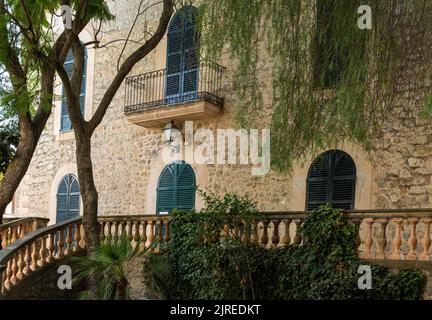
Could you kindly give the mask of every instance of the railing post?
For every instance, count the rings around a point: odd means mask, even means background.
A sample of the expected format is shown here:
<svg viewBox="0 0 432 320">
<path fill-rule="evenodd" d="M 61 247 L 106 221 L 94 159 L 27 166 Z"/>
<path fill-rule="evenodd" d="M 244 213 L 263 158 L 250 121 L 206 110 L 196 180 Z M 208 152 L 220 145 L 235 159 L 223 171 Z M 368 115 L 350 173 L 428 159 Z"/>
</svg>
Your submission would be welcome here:
<svg viewBox="0 0 432 320">
<path fill-rule="evenodd" d="M 401 218 L 395 218 L 391 220 L 391 221 L 396 225 L 395 236 L 392 242 L 392 248 L 391 253 L 389 257 L 391 259 L 397 260 L 401 258 L 401 254 L 400 250 L 402 243 L 402 227 L 403 219 Z"/>
<path fill-rule="evenodd" d="M 366 224 L 367 228 L 367 232 L 365 240 L 365 251 L 363 254 L 363 258 L 371 258 L 372 256 L 373 235 L 373 229 L 374 219 L 372 218 L 368 218 L 364 219 L 364 221 Z"/>
<path fill-rule="evenodd" d="M 410 231 L 410 236 L 408 240 L 409 247 L 409 251 L 406 257 L 409 260 L 415 260 L 417 255 L 416 252 L 417 243 L 416 228 L 418 222 L 417 218 L 409 218 L 408 220 L 411 226 Z"/>
<path fill-rule="evenodd" d="M 420 257 L 420 260 L 424 260 L 428 261 L 430 258 L 429 250 L 431 245 L 430 229 L 430 225 L 432 222 L 432 218 L 424 218 L 420 220 L 424 223 L 424 234 L 422 239 L 422 243 L 423 251 Z"/>
<path fill-rule="evenodd" d="M 264 219 L 263 221 L 262 219 L 263 229 L 263 233 L 261 239 L 261 244 L 264 244 L 262 245 L 267 246 L 269 240 L 268 235 L 268 220 Z"/>
<path fill-rule="evenodd" d="M 279 228 L 280 220 L 278 219 L 273 219 L 272 221 L 273 227 L 272 244 L 274 246 L 278 246 L 280 240 L 279 233 Z"/>
<path fill-rule="evenodd" d="M 286 246 L 290 245 L 291 241 L 290 234 L 290 228 L 291 222 L 292 220 L 288 218 L 283 220 L 284 226 L 284 235 L 282 239 L 282 246 Z"/>
</svg>

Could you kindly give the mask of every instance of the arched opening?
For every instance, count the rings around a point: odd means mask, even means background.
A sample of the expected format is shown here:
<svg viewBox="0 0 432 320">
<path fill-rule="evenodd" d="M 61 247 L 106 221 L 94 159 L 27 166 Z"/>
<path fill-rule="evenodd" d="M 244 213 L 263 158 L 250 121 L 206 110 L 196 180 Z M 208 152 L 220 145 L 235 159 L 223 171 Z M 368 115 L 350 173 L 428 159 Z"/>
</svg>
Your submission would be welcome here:
<svg viewBox="0 0 432 320">
<path fill-rule="evenodd" d="M 329 204 L 331 207 L 348 210 L 353 210 L 355 201 L 356 167 L 354 162 L 350 155 L 340 150 L 330 150 L 318 156 L 313 162 L 308 172 L 307 183 L 306 210 L 313 210 L 324 204 Z"/>
<path fill-rule="evenodd" d="M 171 213 L 173 209 L 190 210 L 195 207 L 196 180 L 194 171 L 190 165 L 183 161 L 175 161 L 164 168 L 159 178 L 157 189 L 157 199 L 156 210 L 157 214 L 164 214 Z"/>
</svg>

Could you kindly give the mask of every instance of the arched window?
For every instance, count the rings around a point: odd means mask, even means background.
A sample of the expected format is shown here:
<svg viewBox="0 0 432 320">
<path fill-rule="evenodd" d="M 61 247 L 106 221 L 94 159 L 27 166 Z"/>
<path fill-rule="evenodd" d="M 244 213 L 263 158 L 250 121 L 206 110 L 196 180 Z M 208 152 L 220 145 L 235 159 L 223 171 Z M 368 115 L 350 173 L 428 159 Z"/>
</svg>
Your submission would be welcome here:
<svg viewBox="0 0 432 320">
<path fill-rule="evenodd" d="M 321 205 L 327 203 L 334 208 L 350 210 L 354 209 L 356 173 L 356 169 L 354 161 L 347 153 L 339 150 L 330 150 L 317 157 L 313 162 L 309 170 L 307 181 L 307 189 L 306 210 L 313 210 L 317 208 Z"/>
<path fill-rule="evenodd" d="M 56 223 L 58 223 L 72 219 L 79 216 L 80 190 L 79 184 L 77 179 L 73 174 L 69 174 L 63 177 L 58 187 L 57 194 L 57 202 L 56 219 Z"/>
<path fill-rule="evenodd" d="M 198 56 L 199 46 L 199 33 L 197 29 L 197 9 L 192 6 L 186 6 L 174 15 L 170 23 L 168 31 L 166 83 L 166 97 L 168 102 L 182 102 L 196 98 L 198 87 L 198 66 L 199 60 Z"/>
<path fill-rule="evenodd" d="M 157 213 L 166 212 L 170 213 L 174 209 L 192 210 L 195 205 L 195 175 L 191 166 L 183 161 L 175 161 L 164 168 L 159 178 L 157 190 Z"/>
<path fill-rule="evenodd" d="M 63 131 L 71 130 L 72 128 L 71 122 L 69 117 L 68 110 L 67 100 L 65 95 L 64 88 L 62 94 L 61 117 L 61 121 L 60 130 Z M 86 82 L 87 57 L 87 50 L 88 49 L 84 48 L 85 52 L 84 64 L 83 77 L 81 85 L 80 98 L 80 102 L 81 112 L 84 113 L 85 107 Z M 72 76 L 74 59 L 72 49 L 68 53 L 65 59 L 64 68 L 70 79 Z"/>
</svg>

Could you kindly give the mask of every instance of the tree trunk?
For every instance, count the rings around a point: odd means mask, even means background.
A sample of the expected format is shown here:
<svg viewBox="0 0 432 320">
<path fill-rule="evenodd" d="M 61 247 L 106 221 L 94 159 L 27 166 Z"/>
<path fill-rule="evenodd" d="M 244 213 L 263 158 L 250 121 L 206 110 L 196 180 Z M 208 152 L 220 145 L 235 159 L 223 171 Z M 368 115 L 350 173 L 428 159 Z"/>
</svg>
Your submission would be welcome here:
<svg viewBox="0 0 432 320">
<path fill-rule="evenodd" d="M 0 185 L 0 224 L 1 224 L 4 213 L 8 204 L 12 201 L 14 194 L 26 172 L 30 164 L 37 142 L 30 129 L 28 132 L 21 130 L 21 137 L 18 145 L 16 154 L 13 160 L 9 165 Z"/>
<path fill-rule="evenodd" d="M 116 288 L 117 286 L 117 299 L 120 300 L 126 300 L 127 295 L 126 290 L 127 292 L 127 287 L 128 283 L 127 279 L 120 279 L 122 280 L 118 280 L 117 283 Z"/>
</svg>

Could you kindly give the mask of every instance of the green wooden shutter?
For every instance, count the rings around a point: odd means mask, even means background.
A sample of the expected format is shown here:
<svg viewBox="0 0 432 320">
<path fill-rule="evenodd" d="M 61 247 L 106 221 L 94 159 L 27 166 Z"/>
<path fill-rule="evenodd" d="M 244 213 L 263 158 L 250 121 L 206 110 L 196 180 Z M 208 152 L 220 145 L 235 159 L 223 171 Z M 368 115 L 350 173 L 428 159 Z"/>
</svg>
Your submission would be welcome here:
<svg viewBox="0 0 432 320">
<path fill-rule="evenodd" d="M 79 203 L 80 191 L 79 184 L 77 178 L 73 175 L 69 174 L 62 178 L 58 188 L 57 195 L 57 202 L 56 223 L 63 222 L 79 216 Z"/>
<path fill-rule="evenodd" d="M 176 161 L 165 167 L 160 176 L 157 191 L 157 213 L 164 212 L 170 212 L 176 208 L 178 209 L 189 210 L 193 209 L 195 204 L 195 175 L 191 166 L 183 161 Z"/>
<path fill-rule="evenodd" d="M 63 131 L 71 130 L 72 128 L 71 122 L 69 117 L 68 110 L 67 100 L 65 94 L 64 89 L 62 89 L 62 96 L 61 117 L 61 121 L 60 130 Z M 85 106 L 86 82 L 87 74 L 86 76 L 87 66 L 87 49 L 85 48 L 84 66 L 83 77 L 81 85 L 80 98 L 79 96 L 80 104 L 80 108 L 82 113 L 84 114 Z M 65 59 L 64 68 L 70 79 L 72 77 L 73 69 L 73 61 L 74 63 L 72 48 L 68 53 Z"/>
<path fill-rule="evenodd" d="M 306 209 L 313 210 L 326 203 L 335 208 L 350 210 L 354 209 L 355 191 L 356 171 L 354 162 L 350 156 L 344 152 L 339 150 L 332 150 L 326 152 L 315 159 L 308 173 L 307 186 Z"/>
<path fill-rule="evenodd" d="M 192 6 L 186 6 L 173 17 L 168 30 L 167 64 L 166 87 L 165 92 L 168 103 L 174 103 L 183 101 L 183 99 L 188 99 L 190 95 L 196 95 L 198 88 L 198 61 L 199 33 L 197 29 L 197 16 L 196 9 Z"/>
</svg>

